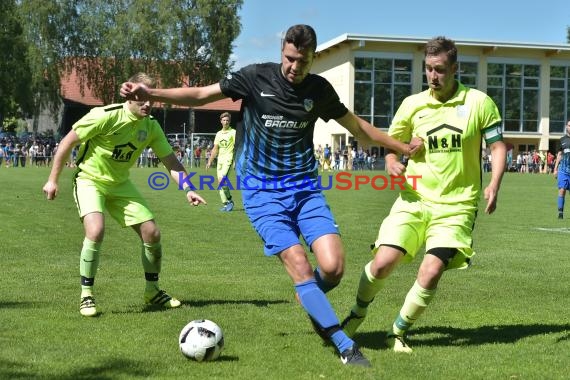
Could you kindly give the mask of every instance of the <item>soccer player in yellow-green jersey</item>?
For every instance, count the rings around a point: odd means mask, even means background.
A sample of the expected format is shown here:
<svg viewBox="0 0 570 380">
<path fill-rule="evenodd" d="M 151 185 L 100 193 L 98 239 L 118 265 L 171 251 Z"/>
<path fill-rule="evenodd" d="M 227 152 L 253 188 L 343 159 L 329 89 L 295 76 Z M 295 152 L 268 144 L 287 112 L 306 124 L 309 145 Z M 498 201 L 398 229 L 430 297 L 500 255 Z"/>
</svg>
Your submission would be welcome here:
<svg viewBox="0 0 570 380">
<path fill-rule="evenodd" d="M 492 156 L 492 174 L 490 182 L 484 191 L 487 213 L 494 212 L 506 161 L 506 147 L 502 140 L 500 115 L 494 102 L 484 93 L 464 86 L 454 78 L 457 68 L 457 50 L 453 41 L 443 37 L 437 37 L 427 42 L 425 49 L 425 71 L 429 89 L 404 99 L 393 120 L 388 134 L 404 142 L 416 136 L 424 140 L 424 152 L 409 159 L 407 169 L 392 152 L 386 155 L 386 166 L 390 175 L 406 175 L 408 180 L 386 219 L 382 223 L 374 246 L 375 258 L 365 266 L 361 276 L 354 306 L 342 325 L 349 336 L 353 335 L 366 316 L 369 304 L 383 287 L 386 279 L 401 261 L 411 261 L 424 245 L 426 253 L 420 266 L 416 281 L 408 293 L 388 336 L 389 343 L 395 351 L 408 353 L 412 351 L 403 336 L 425 309 L 434 296 L 440 279 L 446 269 L 467 267 L 473 254 L 472 245 L 472 233 L 482 188 L 481 156 L 483 139 L 490 148 Z"/>
<path fill-rule="evenodd" d="M 193 205 L 205 203 L 204 199 L 178 180 L 188 177 L 185 169 L 177 159 L 160 126 L 150 115 L 151 105 L 149 101 L 130 100 L 124 103 L 95 108 L 73 125 L 71 130 L 62 140 L 55 156 L 49 178 L 43 188 L 48 200 L 53 200 L 58 192 L 58 180 L 72 149 L 80 144 L 76 164 L 77 170 L 73 179 L 73 191 L 75 200 L 85 231 L 85 237 L 80 256 L 80 280 L 81 284 L 80 313 L 84 316 L 91 317 L 97 315 L 93 290 L 95 277 L 98 266 L 105 225 L 104 217 L 105 211 L 123 227 L 131 226 L 141 239 L 141 256 L 146 282 L 144 297 L 145 303 L 161 305 L 167 308 L 179 307 L 182 303 L 159 288 L 158 281 L 161 268 L 162 251 L 159 230 L 145 200 L 129 179 L 129 170 L 146 147 L 150 146 L 165 166 L 176 183 L 184 188 L 187 200 Z M 144 73 L 139 73 L 130 78 L 136 82 L 154 87 L 154 80 Z"/>
<path fill-rule="evenodd" d="M 219 185 L 219 192 L 223 207 L 219 210 L 228 212 L 233 209 L 234 203 L 231 196 L 227 176 L 232 165 L 234 157 L 234 153 L 236 130 L 231 127 L 231 115 L 227 112 L 225 112 L 220 115 L 220 121 L 222 125 L 222 129 L 216 133 L 214 144 L 209 160 L 206 166 L 207 170 L 210 166 L 217 155 L 217 177 Z"/>
</svg>

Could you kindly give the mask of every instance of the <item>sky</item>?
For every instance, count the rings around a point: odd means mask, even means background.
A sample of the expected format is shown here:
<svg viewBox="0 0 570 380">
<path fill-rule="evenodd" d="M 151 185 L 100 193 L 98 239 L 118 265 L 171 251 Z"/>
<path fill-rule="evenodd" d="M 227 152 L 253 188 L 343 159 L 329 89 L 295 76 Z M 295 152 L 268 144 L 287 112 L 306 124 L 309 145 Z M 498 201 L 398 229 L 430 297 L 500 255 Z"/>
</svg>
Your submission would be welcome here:
<svg viewBox="0 0 570 380">
<path fill-rule="evenodd" d="M 570 0 L 545 0 L 537 1 L 505 0 L 477 0 L 471 1 L 449 0 L 422 1 L 417 0 L 282 0 L 245 0 L 240 12 L 242 30 L 236 41 L 232 58 L 235 62 L 234 68 L 238 69 L 248 64 L 271 61 L 280 62 L 280 36 L 293 24 L 309 24 L 316 30 L 318 43 L 320 45 L 346 33 L 381 36 L 429 38 L 442 35 L 455 40 L 468 40 L 549 44 L 561 45 L 566 44 L 567 28 L 570 24 Z"/>
</svg>

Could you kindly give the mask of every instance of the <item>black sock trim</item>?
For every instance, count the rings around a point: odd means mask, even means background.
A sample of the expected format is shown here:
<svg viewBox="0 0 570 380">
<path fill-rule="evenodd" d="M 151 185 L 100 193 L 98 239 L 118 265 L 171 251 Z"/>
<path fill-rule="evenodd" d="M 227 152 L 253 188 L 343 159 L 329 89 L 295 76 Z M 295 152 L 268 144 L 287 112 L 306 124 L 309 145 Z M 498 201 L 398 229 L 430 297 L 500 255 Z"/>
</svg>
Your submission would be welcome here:
<svg viewBox="0 0 570 380">
<path fill-rule="evenodd" d="M 356 299 L 356 303 L 359 307 L 363 308 L 367 308 L 369 305 L 373 300 L 372 298 L 372 300 L 368 302 L 364 301 L 359 298 Z"/>
<path fill-rule="evenodd" d="M 159 279 L 159 274 L 157 273 L 151 273 L 145 272 L 145 277 L 146 281 L 150 281 L 157 282 Z"/>
<path fill-rule="evenodd" d="M 332 335 L 338 331 L 342 330 L 341 329 L 340 325 L 334 325 L 327 328 L 323 328 L 325 335 L 330 338 Z"/>
</svg>

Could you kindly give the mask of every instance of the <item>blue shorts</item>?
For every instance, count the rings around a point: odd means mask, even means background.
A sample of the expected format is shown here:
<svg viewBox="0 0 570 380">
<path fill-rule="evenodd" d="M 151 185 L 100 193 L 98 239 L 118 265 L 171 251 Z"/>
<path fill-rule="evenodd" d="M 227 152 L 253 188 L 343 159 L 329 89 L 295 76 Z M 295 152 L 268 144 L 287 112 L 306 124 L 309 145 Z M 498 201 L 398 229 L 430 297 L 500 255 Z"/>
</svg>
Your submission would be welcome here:
<svg viewBox="0 0 570 380">
<path fill-rule="evenodd" d="M 300 235 L 309 247 L 320 237 L 327 234 L 339 234 L 339 230 L 324 196 L 319 190 L 310 190 L 272 189 L 256 191 L 242 190 L 244 208 L 254 228 L 264 242 L 264 253 L 268 256 L 277 254 L 297 244 L 301 244 Z"/>
<path fill-rule="evenodd" d="M 557 174 L 558 185 L 558 189 L 561 189 L 570 190 L 570 174 L 568 173 L 559 171 Z"/>
</svg>

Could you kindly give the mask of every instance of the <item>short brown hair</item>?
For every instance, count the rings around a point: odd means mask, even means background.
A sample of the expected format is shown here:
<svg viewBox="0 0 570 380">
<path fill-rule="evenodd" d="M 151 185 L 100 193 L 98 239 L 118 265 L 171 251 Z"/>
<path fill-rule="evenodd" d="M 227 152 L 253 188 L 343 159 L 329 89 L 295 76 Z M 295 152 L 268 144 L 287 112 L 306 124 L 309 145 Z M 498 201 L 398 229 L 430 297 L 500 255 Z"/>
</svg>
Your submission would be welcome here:
<svg viewBox="0 0 570 380">
<path fill-rule="evenodd" d="M 426 43 L 424 52 L 426 57 L 429 56 L 438 55 L 444 53 L 448 56 L 450 65 L 457 62 L 457 49 L 454 41 L 443 36 L 439 36 L 433 38 Z"/>
<path fill-rule="evenodd" d="M 230 120 L 231 122 L 231 114 L 229 112 L 225 112 L 220 115 L 220 120 L 225 117 L 228 117 Z"/>
<path fill-rule="evenodd" d="M 135 74 L 128 79 L 128 82 L 137 83 L 141 83 L 147 86 L 148 87 L 155 87 L 156 85 L 156 80 L 149 75 L 145 73 L 141 72 Z"/>
</svg>

